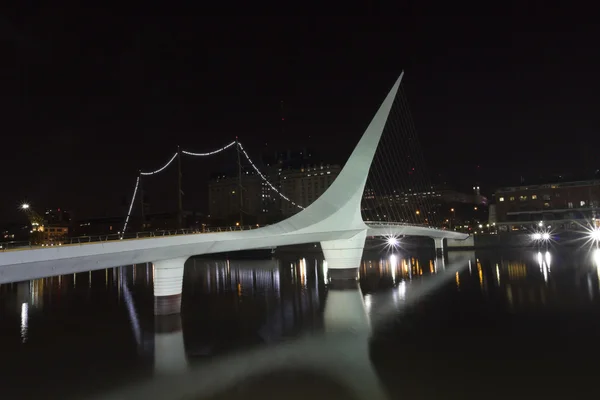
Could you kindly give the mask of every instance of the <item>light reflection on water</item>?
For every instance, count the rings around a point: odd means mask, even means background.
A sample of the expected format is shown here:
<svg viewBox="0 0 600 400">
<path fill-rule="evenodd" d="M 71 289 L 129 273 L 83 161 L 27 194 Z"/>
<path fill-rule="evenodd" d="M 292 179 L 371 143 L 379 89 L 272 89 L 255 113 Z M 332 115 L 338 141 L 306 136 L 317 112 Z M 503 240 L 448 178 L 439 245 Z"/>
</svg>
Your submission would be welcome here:
<svg viewBox="0 0 600 400">
<path fill-rule="evenodd" d="M 355 312 L 343 314 L 345 309 L 357 310 L 352 292 L 336 292 L 326 286 L 327 266 L 319 253 L 268 260 L 222 260 L 192 259 L 186 264 L 182 314 L 169 319 L 153 317 L 152 266 L 147 264 L 42 279 L 0 286 L 0 350 L 4 360 L 1 372 L 6 379 L 5 397 L 13 398 L 44 393 L 48 386 L 57 385 L 68 375 L 73 380 L 73 393 L 78 393 L 96 379 L 89 372 L 88 365 L 100 370 L 111 370 L 118 378 L 110 379 L 100 390 L 121 386 L 126 376 L 144 377 L 168 375 L 201 368 L 224 357 L 236 357 L 250 349 L 274 348 L 281 343 L 292 343 L 307 334 L 320 335 L 330 331 L 348 330 L 357 333 L 364 327 L 377 339 L 379 326 L 389 330 L 408 304 L 431 303 L 432 316 L 437 309 L 449 310 L 447 305 L 460 300 L 460 308 L 454 309 L 469 323 L 468 307 L 476 305 L 492 319 L 498 310 L 515 314 L 598 311 L 600 283 L 600 251 L 583 252 L 535 251 L 495 252 L 451 252 L 444 259 L 418 254 L 389 253 L 366 257 L 359 269 L 365 319 Z M 38 380 L 40 385 L 24 389 L 20 380 L 23 375 Z M 437 275 L 446 275 L 445 280 L 435 287 L 429 285 Z M 452 270 L 452 264 L 461 259 L 466 260 L 464 269 Z M 314 342 L 315 350 L 322 342 Z"/>
</svg>

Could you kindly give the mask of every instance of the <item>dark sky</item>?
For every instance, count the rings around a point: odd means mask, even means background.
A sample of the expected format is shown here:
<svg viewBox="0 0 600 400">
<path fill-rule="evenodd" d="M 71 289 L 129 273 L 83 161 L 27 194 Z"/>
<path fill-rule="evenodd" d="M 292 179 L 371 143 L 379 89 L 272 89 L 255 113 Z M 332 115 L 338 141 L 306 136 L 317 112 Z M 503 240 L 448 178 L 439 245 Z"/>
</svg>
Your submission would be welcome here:
<svg viewBox="0 0 600 400">
<path fill-rule="evenodd" d="M 238 137 L 256 158 L 265 142 L 273 149 L 314 145 L 324 157 L 343 163 L 401 69 L 406 70 L 405 86 L 430 172 L 464 183 L 478 179 L 488 195 L 496 184 L 513 182 L 521 175 L 597 167 L 600 86 L 598 44 L 600 29 L 594 26 L 595 10 L 544 9 L 542 2 L 520 1 L 491 10 L 446 8 L 425 2 L 387 10 L 361 10 L 361 17 L 200 17 L 197 10 L 147 10 L 143 17 L 122 9 L 81 9 L 70 3 L 55 2 L 45 8 L 32 8 L 24 3 L 0 14 L 1 137 L 2 185 L 0 191 L 0 222 L 19 219 L 17 205 L 28 199 L 36 208 L 61 207 L 75 210 L 78 216 L 98 216 L 118 213 L 123 196 L 130 197 L 137 169 L 156 169 L 169 159 L 178 145 L 193 151 L 208 151 Z M 184 168 L 185 209 L 204 202 L 206 175 L 226 160 L 185 160 Z M 167 208 L 175 210 L 174 170 L 150 183 Z M 284 100 L 286 109 L 286 136 L 280 136 L 279 101 Z"/>
</svg>

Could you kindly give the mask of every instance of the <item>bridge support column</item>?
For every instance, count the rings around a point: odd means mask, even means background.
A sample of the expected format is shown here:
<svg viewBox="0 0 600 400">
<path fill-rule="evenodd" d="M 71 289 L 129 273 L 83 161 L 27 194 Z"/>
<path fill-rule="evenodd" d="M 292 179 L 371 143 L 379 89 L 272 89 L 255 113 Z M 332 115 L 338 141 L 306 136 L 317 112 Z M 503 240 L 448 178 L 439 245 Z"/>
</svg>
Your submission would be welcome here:
<svg viewBox="0 0 600 400">
<path fill-rule="evenodd" d="M 326 241 L 321 242 L 321 246 L 328 269 L 328 277 L 333 281 L 339 281 L 356 280 L 358 276 L 358 270 L 361 261 L 366 238 L 367 230 L 364 230 L 353 237 L 349 239 Z"/>
<path fill-rule="evenodd" d="M 444 250 L 444 238 L 434 238 L 434 242 L 436 254 L 438 256 L 442 256 L 443 258 Z"/>
<path fill-rule="evenodd" d="M 184 266 L 187 257 L 158 261 L 154 263 L 154 272 L 153 276 L 154 288 L 154 315 L 167 315 L 180 313 Z"/>
</svg>

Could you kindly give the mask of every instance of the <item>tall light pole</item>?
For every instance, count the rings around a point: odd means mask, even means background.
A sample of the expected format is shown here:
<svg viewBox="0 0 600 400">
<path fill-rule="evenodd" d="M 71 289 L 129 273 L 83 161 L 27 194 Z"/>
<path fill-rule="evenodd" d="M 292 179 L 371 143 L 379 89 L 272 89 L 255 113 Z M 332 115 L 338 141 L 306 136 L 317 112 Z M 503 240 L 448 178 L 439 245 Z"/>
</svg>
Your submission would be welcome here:
<svg viewBox="0 0 600 400">
<path fill-rule="evenodd" d="M 182 196 L 183 192 L 182 191 L 182 175 L 181 150 L 179 145 L 177 150 L 178 156 L 178 178 L 177 182 L 178 196 L 177 221 L 177 228 L 182 230 L 183 226 L 183 217 Z"/>
<path fill-rule="evenodd" d="M 240 147 L 238 143 L 238 139 L 236 135 L 237 158 L 238 166 L 238 189 L 240 202 L 239 203 L 239 224 L 243 227 L 243 194 L 242 177 L 241 154 Z"/>
<path fill-rule="evenodd" d="M 141 170 L 139 170 L 139 182 L 140 200 L 141 218 L 141 222 L 142 232 L 145 228 L 145 220 L 144 201 L 143 180 L 143 176 Z"/>
</svg>

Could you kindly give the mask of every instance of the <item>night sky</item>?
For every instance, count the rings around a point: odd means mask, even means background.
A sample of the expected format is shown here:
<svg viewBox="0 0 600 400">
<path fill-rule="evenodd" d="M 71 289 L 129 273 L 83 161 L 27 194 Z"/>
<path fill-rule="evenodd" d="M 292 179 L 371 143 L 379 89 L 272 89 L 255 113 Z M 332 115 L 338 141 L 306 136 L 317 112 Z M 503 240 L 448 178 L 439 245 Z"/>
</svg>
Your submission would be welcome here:
<svg viewBox="0 0 600 400">
<path fill-rule="evenodd" d="M 143 17 L 122 9 L 81 9 L 71 4 L 36 9 L 22 5 L 0 13 L 0 37 L 2 90 L 0 156 L 2 163 L 0 221 L 26 220 L 16 211 L 21 201 L 28 200 L 40 211 L 49 206 L 74 210 L 79 218 L 119 214 L 123 197 L 130 198 L 138 169 L 156 169 L 169 159 L 178 145 L 190 151 L 208 151 L 239 138 L 256 159 L 266 143 L 271 150 L 315 146 L 324 159 L 343 163 L 397 76 L 405 69 L 405 86 L 430 173 L 443 179 L 467 186 L 477 180 L 488 196 L 497 184 L 518 183 L 519 177 L 565 171 L 594 170 L 597 166 L 600 89 L 598 45 L 600 29 L 594 26 L 595 10 L 543 9 L 540 2 L 519 1 L 494 10 L 452 9 L 429 5 L 427 12 L 410 5 L 392 10 L 362 10 L 362 17 L 209 17 L 197 15 L 198 10 L 147 10 Z M 206 176 L 234 157 L 233 153 L 214 160 L 184 160 L 184 209 L 192 209 L 206 203 Z M 176 210 L 174 168 L 163 177 L 149 183 L 156 199 L 154 211 Z M 285 135 L 281 135 L 280 103 L 285 101 Z"/>
</svg>

